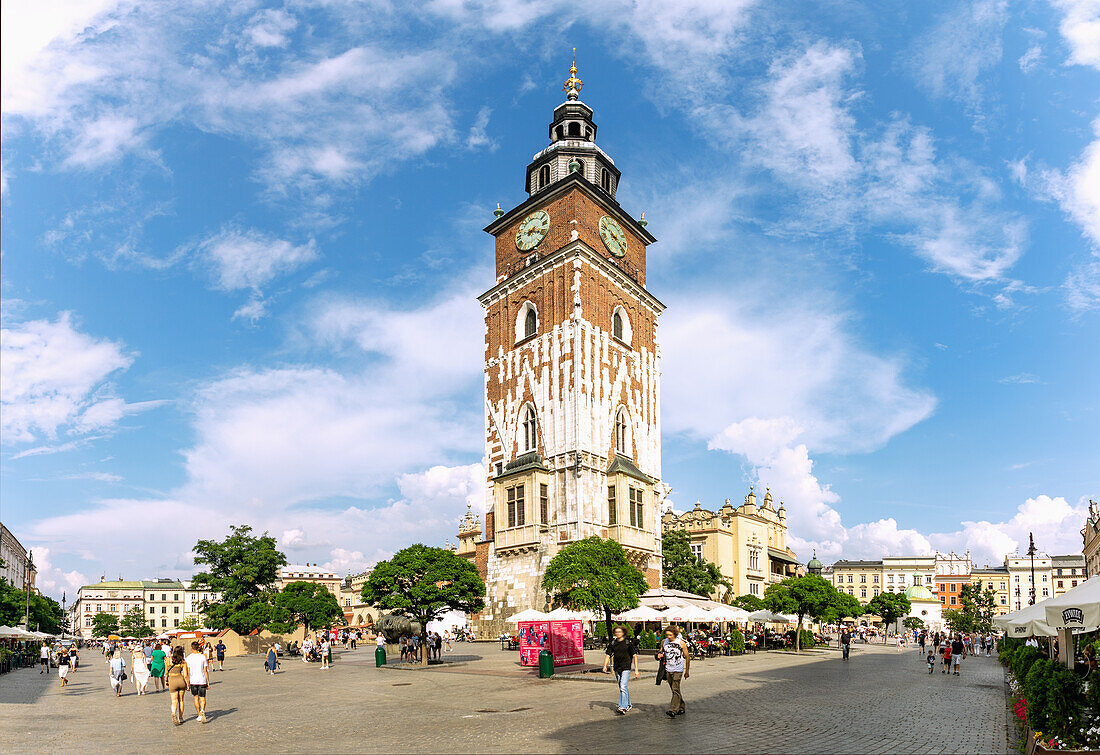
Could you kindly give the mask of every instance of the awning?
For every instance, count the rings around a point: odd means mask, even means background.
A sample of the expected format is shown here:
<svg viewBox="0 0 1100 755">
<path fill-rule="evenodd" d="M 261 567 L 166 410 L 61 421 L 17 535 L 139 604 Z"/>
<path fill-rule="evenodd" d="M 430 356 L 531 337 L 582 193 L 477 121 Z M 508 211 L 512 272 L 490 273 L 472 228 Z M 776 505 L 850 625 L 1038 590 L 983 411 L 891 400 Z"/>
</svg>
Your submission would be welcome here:
<svg viewBox="0 0 1100 755">
<path fill-rule="evenodd" d="M 769 547 L 768 549 L 769 557 L 772 559 L 795 565 L 799 565 L 799 561 L 785 552 L 774 548 Z"/>
</svg>

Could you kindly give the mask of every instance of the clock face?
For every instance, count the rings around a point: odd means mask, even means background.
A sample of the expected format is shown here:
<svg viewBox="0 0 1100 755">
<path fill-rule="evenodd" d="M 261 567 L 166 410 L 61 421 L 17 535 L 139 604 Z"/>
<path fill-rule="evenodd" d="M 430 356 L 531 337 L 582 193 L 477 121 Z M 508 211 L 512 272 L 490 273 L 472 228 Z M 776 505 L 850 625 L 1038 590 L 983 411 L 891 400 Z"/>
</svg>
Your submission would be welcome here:
<svg viewBox="0 0 1100 755">
<path fill-rule="evenodd" d="M 626 254 L 627 243 L 625 235 L 620 225 L 614 220 L 607 216 L 602 216 L 599 222 L 599 233 L 607 249 L 614 255 L 618 257 L 622 257 Z"/>
<path fill-rule="evenodd" d="M 534 248 L 547 234 L 550 224 L 550 217 L 546 211 L 537 211 L 527 216 L 520 224 L 516 233 L 516 247 L 522 251 L 528 251 Z"/>
</svg>

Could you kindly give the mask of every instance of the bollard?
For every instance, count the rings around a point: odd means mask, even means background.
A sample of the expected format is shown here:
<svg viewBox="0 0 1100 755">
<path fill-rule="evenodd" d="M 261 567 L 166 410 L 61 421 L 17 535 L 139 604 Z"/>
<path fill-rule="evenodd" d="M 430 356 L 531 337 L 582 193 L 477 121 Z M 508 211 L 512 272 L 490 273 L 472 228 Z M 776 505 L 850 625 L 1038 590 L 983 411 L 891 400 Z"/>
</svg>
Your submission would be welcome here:
<svg viewBox="0 0 1100 755">
<path fill-rule="evenodd" d="M 381 646 L 377 646 L 375 652 L 375 657 L 376 667 L 380 667 L 387 664 L 387 655 L 385 647 Z"/>
<path fill-rule="evenodd" d="M 538 678 L 548 678 L 552 676 L 554 672 L 554 659 L 552 654 L 549 650 L 543 649 L 538 654 L 539 671 Z"/>
</svg>

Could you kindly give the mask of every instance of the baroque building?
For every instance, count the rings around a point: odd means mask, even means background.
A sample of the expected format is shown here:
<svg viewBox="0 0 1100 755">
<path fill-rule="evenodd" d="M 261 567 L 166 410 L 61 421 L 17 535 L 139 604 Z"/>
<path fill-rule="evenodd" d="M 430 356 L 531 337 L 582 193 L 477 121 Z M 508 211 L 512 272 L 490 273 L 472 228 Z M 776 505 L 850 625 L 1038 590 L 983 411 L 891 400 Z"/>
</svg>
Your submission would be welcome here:
<svg viewBox="0 0 1100 755">
<path fill-rule="evenodd" d="M 548 130 L 549 145 L 536 154 L 524 172 L 525 201 L 506 211 L 498 207 L 485 231 L 495 238 L 495 282 L 479 299 L 485 315 L 485 446 L 487 477 L 484 531 L 471 513 L 460 525 L 458 553 L 476 563 L 487 585 L 486 608 L 473 622 L 480 637 L 500 632 L 509 616 L 523 609 L 547 607 L 541 580 L 548 561 L 566 544 L 594 535 L 619 541 L 653 587 L 660 583 L 660 506 L 668 490 L 661 482 L 660 399 L 660 354 L 657 342 L 657 319 L 665 307 L 646 287 L 646 250 L 656 239 L 646 230 L 644 216 L 635 219 L 616 202 L 621 171 L 595 141 L 597 130 L 592 108 L 580 100 L 581 83 L 574 63 L 563 88 L 568 96 L 554 111 Z"/>
<path fill-rule="evenodd" d="M 717 512 L 705 510 L 698 501 L 694 509 L 679 515 L 667 511 L 662 518 L 663 531 L 680 530 L 689 534 L 693 555 L 716 565 L 729 587 L 718 587 L 713 597 L 717 599 L 744 594 L 762 597 L 767 586 L 804 572 L 797 558 L 787 545 L 787 529 L 785 508 L 782 501 L 776 509 L 770 490 L 766 491 L 763 501 L 758 506 L 755 491 L 751 488 L 742 505 L 734 507 L 728 498 Z"/>
</svg>

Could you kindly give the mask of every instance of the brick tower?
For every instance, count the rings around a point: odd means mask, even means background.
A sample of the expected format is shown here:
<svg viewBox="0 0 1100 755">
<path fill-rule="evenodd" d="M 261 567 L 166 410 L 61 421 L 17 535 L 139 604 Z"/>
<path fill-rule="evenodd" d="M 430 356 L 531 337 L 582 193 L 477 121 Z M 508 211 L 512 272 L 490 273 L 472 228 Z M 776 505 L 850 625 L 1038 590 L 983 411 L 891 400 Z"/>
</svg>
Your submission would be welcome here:
<svg viewBox="0 0 1100 755">
<path fill-rule="evenodd" d="M 521 609 L 547 607 L 540 580 L 549 560 L 567 543 L 593 535 L 617 540 L 654 587 L 659 583 L 661 526 L 659 508 L 667 489 L 661 481 L 660 398 L 660 357 L 656 337 L 657 319 L 665 306 L 646 289 L 646 248 L 656 238 L 615 201 L 621 171 L 597 144 L 593 110 L 578 98 L 582 85 L 574 63 L 564 86 L 568 99 L 555 109 L 547 146 L 527 166 L 524 185 L 529 198 L 508 212 L 497 207 L 495 220 L 484 229 L 495 238 L 496 282 L 478 298 L 485 311 L 486 340 L 485 365 L 487 488 L 485 533 L 476 543 L 468 526 L 458 552 L 476 561 L 487 584 L 486 610 L 474 621 L 480 636 L 495 636 L 505 627 L 504 620 Z"/>
</svg>

